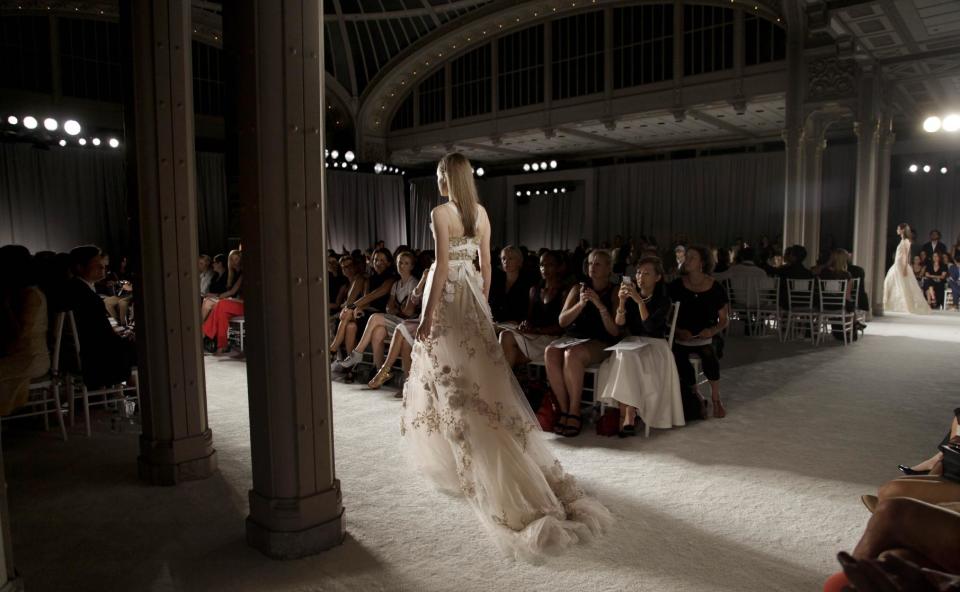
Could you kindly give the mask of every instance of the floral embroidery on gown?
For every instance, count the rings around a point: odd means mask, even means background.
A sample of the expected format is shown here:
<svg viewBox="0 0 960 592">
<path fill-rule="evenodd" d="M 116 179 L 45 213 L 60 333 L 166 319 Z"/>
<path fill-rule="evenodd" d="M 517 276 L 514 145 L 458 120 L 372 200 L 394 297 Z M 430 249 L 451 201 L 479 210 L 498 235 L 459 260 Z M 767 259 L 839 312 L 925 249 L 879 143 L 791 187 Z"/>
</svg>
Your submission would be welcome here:
<svg viewBox="0 0 960 592">
<path fill-rule="evenodd" d="M 903 239 L 898 246 L 893 264 L 886 274 L 884 285 L 884 310 L 890 312 L 906 312 L 916 314 L 931 314 L 931 309 L 910 267 L 910 241 Z"/>
<path fill-rule="evenodd" d="M 479 247 L 479 238 L 451 237 L 449 273 L 441 298 L 435 309 L 430 340 L 414 344 L 410 374 L 404 388 L 401 432 L 414 462 L 441 490 L 465 496 L 498 546 L 509 556 L 533 561 L 599 535 L 613 519 L 608 510 L 595 499 L 586 495 L 550 452 L 534 414 L 503 355 L 493 327 L 489 307 L 482 294 L 482 278 L 473 263 Z M 431 268 L 424 293 L 429 294 L 434 276 Z"/>
</svg>

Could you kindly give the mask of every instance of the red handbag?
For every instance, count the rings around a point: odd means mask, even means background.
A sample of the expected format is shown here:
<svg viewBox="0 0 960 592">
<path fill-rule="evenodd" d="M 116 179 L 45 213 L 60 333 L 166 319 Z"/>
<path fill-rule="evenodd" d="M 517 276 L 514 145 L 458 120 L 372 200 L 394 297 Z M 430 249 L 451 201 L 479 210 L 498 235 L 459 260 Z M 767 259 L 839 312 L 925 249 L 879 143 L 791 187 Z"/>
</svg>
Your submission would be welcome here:
<svg viewBox="0 0 960 592">
<path fill-rule="evenodd" d="M 602 416 L 596 423 L 596 431 L 597 435 L 609 437 L 618 435 L 620 428 L 620 410 L 616 407 L 607 407 Z"/>
<path fill-rule="evenodd" d="M 536 414 L 538 420 L 543 431 L 552 433 L 559 414 L 559 407 L 556 399 L 551 390 L 547 390 L 543 397 L 541 404 Z"/>
</svg>

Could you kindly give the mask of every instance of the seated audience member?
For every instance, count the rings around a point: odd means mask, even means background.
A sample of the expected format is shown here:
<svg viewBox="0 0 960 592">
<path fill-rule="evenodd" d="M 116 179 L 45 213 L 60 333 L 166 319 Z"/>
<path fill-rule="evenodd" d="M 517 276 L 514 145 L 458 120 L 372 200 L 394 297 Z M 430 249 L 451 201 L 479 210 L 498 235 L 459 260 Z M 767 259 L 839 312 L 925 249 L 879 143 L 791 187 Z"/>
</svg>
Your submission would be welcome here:
<svg viewBox="0 0 960 592">
<path fill-rule="evenodd" d="M 712 339 L 725 328 L 728 322 L 726 293 L 722 286 L 709 275 L 713 268 L 709 250 L 703 247 L 690 247 L 686 252 L 682 276 L 671 282 L 669 290 L 671 300 L 680 304 L 674 339 L 673 350 L 679 376 L 683 401 L 684 416 L 687 421 L 706 418 L 706 403 L 697 391 L 696 374 L 689 358 L 692 353 L 699 356 L 703 371 L 710 383 L 714 418 L 725 418 L 726 412 L 720 399 L 719 384 L 720 375 L 719 362 Z"/>
<path fill-rule="evenodd" d="M 766 270 L 771 276 L 776 277 L 780 279 L 780 303 L 782 308 L 788 308 L 788 285 L 787 280 L 792 279 L 814 279 L 813 273 L 803 265 L 807 255 L 807 250 L 801 245 L 794 245 L 787 248 L 784 254 L 784 265 L 778 268 L 770 268 Z"/>
<path fill-rule="evenodd" d="M 340 320 L 335 337 L 330 346 L 331 352 L 337 352 L 343 345 L 349 353 L 355 348 L 358 338 L 362 333 L 371 314 L 385 312 L 396 277 L 393 271 L 392 253 L 384 248 L 376 251 L 372 258 L 372 273 L 367 277 L 363 296 L 347 303 L 340 313 Z M 340 371 L 344 369 L 340 362 L 334 362 L 334 371 Z M 348 375 L 347 381 L 352 383 L 352 375 Z"/>
<path fill-rule="evenodd" d="M 83 381 L 89 389 L 95 389 L 118 384 L 130 379 L 130 371 L 137 363 L 134 333 L 126 329 L 114 329 L 107 317 L 102 300 L 95 292 L 95 283 L 104 278 L 105 268 L 100 249 L 92 244 L 71 249 L 70 255 L 74 277 L 67 284 L 67 304 L 75 319 L 79 338 Z"/>
<path fill-rule="evenodd" d="M 209 340 L 217 353 L 224 353 L 229 345 L 227 337 L 230 319 L 244 314 L 244 304 L 242 292 L 242 256 L 241 251 L 232 251 L 228 258 L 228 290 L 218 296 L 211 312 L 204 322 L 202 327 L 204 336 Z"/>
<path fill-rule="evenodd" d="M 517 247 L 510 245 L 502 249 L 500 257 L 502 272 L 493 274 L 488 300 L 490 305 L 493 321 L 500 323 L 510 322 L 519 323 L 525 319 L 528 311 L 530 283 L 522 273 L 523 259 L 522 252 Z"/>
<path fill-rule="evenodd" d="M 199 289 L 201 298 L 209 293 L 211 283 L 216 275 L 212 268 L 212 260 L 210 256 L 205 254 L 201 254 L 198 259 Z"/>
<path fill-rule="evenodd" d="M 755 261 L 756 253 L 752 247 L 745 247 L 739 250 L 734 264 L 728 267 L 726 271 L 718 272 L 715 268 L 714 278 L 720 280 L 730 279 L 732 283 L 737 283 L 738 280 L 758 279 L 756 278 L 765 279 L 768 277 L 766 272 L 758 266 Z"/>
<path fill-rule="evenodd" d="M 856 305 L 858 310 L 867 311 L 871 311 L 871 306 L 869 297 L 866 291 L 866 282 L 865 271 L 862 267 L 858 266 L 853 263 L 853 253 L 847 250 L 847 269 L 852 279 L 859 279 L 858 288 L 858 292 L 856 298 Z"/>
<path fill-rule="evenodd" d="M 959 234 L 954 244 L 950 249 L 951 258 L 954 262 L 958 262 L 960 259 L 960 236 Z"/>
<path fill-rule="evenodd" d="M 831 577 L 827 582 L 826 591 L 883 592 L 949 592 L 960 589 L 960 507 L 953 505 L 940 506 L 909 498 L 892 498 L 879 503 L 852 555 L 841 553 L 837 556 L 843 569 L 843 575 Z"/>
<path fill-rule="evenodd" d="M 955 310 L 960 310 L 960 263 L 955 258 L 948 266 L 948 273 L 947 284 L 951 290 L 953 302 L 952 307 Z"/>
<path fill-rule="evenodd" d="M 919 255 L 914 256 L 912 260 L 912 269 L 917 282 L 923 287 L 924 276 L 926 269 L 926 253 L 922 251 Z"/>
<path fill-rule="evenodd" d="M 580 284 L 569 291 L 559 318 L 559 325 L 565 329 L 565 337 L 554 341 L 545 350 L 545 366 L 550 387 L 556 397 L 561 413 L 554 428 L 554 432 L 569 437 L 578 436 L 582 428 L 580 405 L 585 368 L 601 362 L 610 354 L 604 350 L 617 340 L 620 332 L 611 312 L 617 308 L 617 294 L 614 286 L 610 284 L 611 260 L 609 252 L 597 248 L 588 256 L 588 268 L 589 282 Z"/>
<path fill-rule="evenodd" d="M 422 299 L 428 275 L 424 273 L 419 282 L 404 305 L 403 312 L 405 319 L 393 329 L 389 348 L 386 358 L 374 377 L 369 381 L 367 386 L 371 389 L 376 390 L 393 377 L 391 369 L 399 357 L 405 377 L 410 369 L 412 350 L 415 340 L 415 335 L 420 322 L 420 318 Z M 403 398 L 402 390 L 395 393 L 395 398 Z"/>
<path fill-rule="evenodd" d="M 114 273 L 110 266 L 110 255 L 103 253 L 103 263 L 107 268 L 106 276 L 96 284 L 97 293 L 103 300 L 103 304 L 106 308 L 108 313 L 119 325 L 126 326 L 130 316 L 130 303 L 133 299 L 133 287 L 128 280 L 121 280 L 119 273 Z M 120 267 L 122 271 L 126 266 L 126 257 L 122 257 Z"/>
<path fill-rule="evenodd" d="M 216 295 L 227 290 L 227 257 L 222 254 L 218 254 L 213 257 L 211 266 L 213 273 L 211 281 L 206 293 L 202 296 Z"/>
<path fill-rule="evenodd" d="M 221 273 L 219 277 L 211 283 L 211 289 L 223 286 L 223 290 L 209 293 L 204 299 L 201 306 L 201 320 L 206 321 L 213 309 L 220 300 L 231 298 L 241 291 L 242 287 L 241 252 L 237 250 L 232 250 L 227 258 L 225 273 Z M 222 278 L 222 285 L 220 281 Z"/>
<path fill-rule="evenodd" d="M 21 245 L 7 245 L 0 248 L 0 267 L 5 277 L 0 286 L 0 415 L 5 416 L 28 401 L 30 381 L 45 375 L 51 365 L 47 340 L 48 319 L 45 295 L 36 285 L 33 262 L 29 250 Z"/>
<path fill-rule="evenodd" d="M 638 341 L 647 345 L 634 350 L 620 351 L 608 358 L 600 368 L 597 381 L 601 399 L 615 402 L 619 406 L 622 423 L 619 435 L 623 437 L 634 435 L 637 415 L 649 426 L 663 429 L 685 425 L 678 374 L 667 339 L 670 328 L 669 324 L 672 305 L 663 282 L 665 272 L 660 258 L 644 258 L 639 261 L 635 277 L 636 287 L 626 276 L 620 288 L 615 321 L 618 326 L 625 327 L 630 336 L 625 341 Z"/>
<path fill-rule="evenodd" d="M 824 280 L 847 280 L 846 291 L 844 297 L 845 305 L 844 307 L 847 312 L 854 312 L 856 305 L 855 299 L 856 295 L 853 291 L 853 277 L 848 268 L 848 253 L 843 249 L 838 248 L 832 250 L 829 254 L 826 262 L 818 274 L 819 279 Z M 831 326 L 833 336 L 839 340 L 843 340 L 844 336 L 842 326 Z M 853 339 L 857 340 L 857 334 L 854 330 Z"/>
<path fill-rule="evenodd" d="M 327 260 L 327 276 L 328 306 L 330 313 L 335 313 L 340 310 L 347 296 L 349 282 L 341 270 L 340 263 L 336 255 L 328 255 Z"/>
<path fill-rule="evenodd" d="M 543 362 L 545 349 L 563 330 L 559 324 L 559 318 L 569 288 L 563 283 L 564 270 L 561 256 L 558 252 L 548 251 L 540 255 L 540 274 L 542 278 L 542 283 L 529 289 L 528 314 L 515 330 L 506 330 L 501 332 L 499 338 L 507 362 L 513 367 L 532 362 Z"/>
<path fill-rule="evenodd" d="M 924 281 L 922 285 L 923 288 L 931 307 L 938 309 L 943 307 L 946 284 L 946 280 L 949 274 L 947 267 L 943 260 L 943 254 L 936 250 L 932 255 L 930 261 L 924 271 Z"/>
<path fill-rule="evenodd" d="M 721 247 L 715 250 L 716 262 L 714 276 L 721 280 L 720 274 L 726 274 L 731 267 L 731 263 L 730 250 L 723 247 Z M 739 251 L 738 256 L 739 258 Z"/>
<path fill-rule="evenodd" d="M 677 244 L 674 249 L 674 265 L 672 269 L 665 270 L 669 274 L 676 275 L 682 273 L 683 265 L 685 259 L 686 247 L 682 244 Z"/>
<path fill-rule="evenodd" d="M 934 229 L 929 234 L 929 242 L 923 244 L 921 248 L 921 252 L 926 254 L 925 263 L 932 261 L 932 257 L 934 253 L 938 253 L 942 254 L 948 252 L 947 245 L 941 241 L 942 236 L 939 230 Z"/>
<path fill-rule="evenodd" d="M 351 255 L 342 255 L 338 262 L 339 266 L 344 282 L 337 294 L 335 301 L 340 303 L 338 307 L 334 310 L 331 302 L 331 312 L 334 318 L 338 323 L 341 311 L 346 307 L 362 297 L 366 289 L 367 278 L 363 271 L 363 267 L 361 263 Z M 331 350 L 331 353 L 336 353 L 336 350 Z"/>
<path fill-rule="evenodd" d="M 350 368 L 362 361 L 363 353 L 367 347 L 372 345 L 374 366 L 379 368 L 383 361 L 384 338 L 388 335 L 392 335 L 395 329 L 411 315 L 404 315 L 405 308 L 419 281 L 412 273 L 415 262 L 414 254 L 407 252 L 402 252 L 397 258 L 397 266 L 398 276 L 391 289 L 385 312 L 379 312 L 371 314 L 360 339 L 356 346 L 340 364 L 344 368 Z"/>
</svg>

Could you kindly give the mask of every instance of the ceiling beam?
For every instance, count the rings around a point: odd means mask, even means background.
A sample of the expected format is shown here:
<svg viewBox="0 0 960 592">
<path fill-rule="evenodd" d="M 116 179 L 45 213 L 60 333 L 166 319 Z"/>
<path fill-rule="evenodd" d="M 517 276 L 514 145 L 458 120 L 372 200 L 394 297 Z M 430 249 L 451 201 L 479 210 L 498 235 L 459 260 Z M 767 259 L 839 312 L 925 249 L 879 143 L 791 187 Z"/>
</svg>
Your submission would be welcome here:
<svg viewBox="0 0 960 592">
<path fill-rule="evenodd" d="M 457 145 L 473 149 L 497 153 L 514 156 L 529 157 L 529 153 L 500 146 L 492 146 L 470 142 L 452 142 Z"/>
<path fill-rule="evenodd" d="M 441 23 L 436 11 L 427 0 L 421 0 L 421 3 L 425 9 L 429 11 L 429 15 L 430 15 L 436 27 L 439 27 Z"/>
<path fill-rule="evenodd" d="M 881 66 L 918 61 L 922 61 L 928 59 L 960 55 L 960 46 L 927 51 L 900 56 L 879 59 L 878 62 Z"/>
<path fill-rule="evenodd" d="M 613 138 L 610 138 L 600 135 L 572 128 L 562 127 L 555 127 L 557 133 L 564 133 L 569 135 L 578 137 L 609 145 L 625 148 L 636 149 L 639 145 Z"/>
<path fill-rule="evenodd" d="M 739 136 L 743 136 L 749 138 L 758 138 L 757 134 L 708 114 L 692 109 L 688 109 L 687 114 L 692 118 L 707 124 L 721 130 L 727 131 Z"/>
</svg>

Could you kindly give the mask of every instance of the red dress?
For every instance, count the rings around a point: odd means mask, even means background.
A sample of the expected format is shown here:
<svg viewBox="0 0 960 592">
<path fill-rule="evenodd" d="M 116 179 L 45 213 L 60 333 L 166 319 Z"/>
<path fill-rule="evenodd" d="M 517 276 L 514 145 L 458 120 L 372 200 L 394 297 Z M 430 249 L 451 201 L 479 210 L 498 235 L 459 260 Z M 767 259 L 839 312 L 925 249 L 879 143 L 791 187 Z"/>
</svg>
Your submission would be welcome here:
<svg viewBox="0 0 960 592">
<path fill-rule="evenodd" d="M 226 349 L 228 343 L 227 336 L 230 319 L 244 314 L 244 304 L 243 300 L 230 299 L 223 299 L 217 303 L 203 324 L 203 332 L 206 337 L 212 339 L 216 339 L 217 348 L 221 350 Z"/>
</svg>

